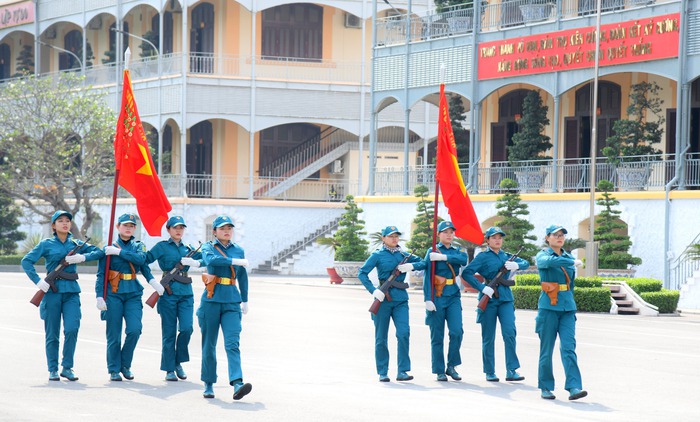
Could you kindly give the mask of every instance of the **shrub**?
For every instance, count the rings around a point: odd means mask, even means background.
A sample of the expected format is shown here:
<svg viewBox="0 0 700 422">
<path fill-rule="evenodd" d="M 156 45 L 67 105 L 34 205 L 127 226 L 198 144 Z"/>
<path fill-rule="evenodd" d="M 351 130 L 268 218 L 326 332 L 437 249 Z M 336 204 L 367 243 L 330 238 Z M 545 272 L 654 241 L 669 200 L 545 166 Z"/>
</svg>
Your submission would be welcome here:
<svg viewBox="0 0 700 422">
<path fill-rule="evenodd" d="M 602 278 L 598 277 L 576 277 L 574 282 L 576 289 L 581 288 L 598 288 L 602 287 Z"/>
<path fill-rule="evenodd" d="M 516 286 L 540 286 L 539 274 L 519 274 L 515 276 Z"/>
<path fill-rule="evenodd" d="M 680 292 L 675 290 L 660 289 L 662 291 L 640 292 L 640 297 L 647 302 L 658 307 L 659 313 L 674 313 L 677 308 Z"/>
<path fill-rule="evenodd" d="M 611 294 L 609 289 L 600 287 L 582 288 L 577 287 L 574 291 L 574 297 L 578 311 L 587 312 L 609 312 L 611 305 Z"/>
<path fill-rule="evenodd" d="M 514 298 L 514 307 L 518 309 L 527 309 L 536 310 L 541 291 L 540 286 L 524 285 L 516 285 L 511 288 Z"/>
<path fill-rule="evenodd" d="M 661 280 L 646 278 L 634 278 L 632 279 L 627 279 L 626 282 L 637 294 L 641 294 L 647 292 L 660 292 L 662 289 L 662 282 Z"/>
</svg>

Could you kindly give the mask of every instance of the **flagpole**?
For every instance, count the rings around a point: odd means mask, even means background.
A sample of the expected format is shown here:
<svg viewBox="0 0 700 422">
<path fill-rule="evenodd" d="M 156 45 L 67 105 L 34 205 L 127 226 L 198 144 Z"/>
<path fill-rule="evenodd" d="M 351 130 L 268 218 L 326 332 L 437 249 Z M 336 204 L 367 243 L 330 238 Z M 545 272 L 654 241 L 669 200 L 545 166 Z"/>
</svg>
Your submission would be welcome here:
<svg viewBox="0 0 700 422">
<path fill-rule="evenodd" d="M 110 214 L 110 220 L 108 232 L 108 241 L 107 245 L 112 245 L 115 222 L 116 201 L 118 188 L 118 183 L 120 171 L 120 163 L 115 163 L 115 173 L 113 186 L 113 190 Z M 107 288 L 111 258 L 111 254 L 106 256 L 103 285 L 103 298 L 106 302 L 107 296 Z M 131 53 L 128 47 L 124 54 L 124 74 L 128 73 L 128 69 Z M 115 159 L 121 159 L 121 155 L 117 158 L 115 155 Z M 117 92 L 118 90 L 118 83 L 117 85 Z"/>
<path fill-rule="evenodd" d="M 436 246 L 437 240 L 438 213 L 439 205 L 439 181 L 437 171 L 436 172 L 435 185 L 434 210 L 434 214 L 432 228 L 433 228 L 432 241 L 432 246 L 431 251 L 437 252 Z M 439 80 L 440 78 L 440 98 L 443 98 L 444 93 L 445 66 L 443 62 L 440 66 Z M 434 301 L 434 284 L 435 266 L 431 261 L 431 272 L 430 276 L 431 290 L 431 301 Z M 440 149 L 440 144 L 439 139 L 440 135 L 438 134 L 437 148 Z M 440 154 L 436 152 L 436 169 L 437 170 L 437 161 Z M 438 118 L 440 119 L 442 111 L 440 109 Z"/>
</svg>

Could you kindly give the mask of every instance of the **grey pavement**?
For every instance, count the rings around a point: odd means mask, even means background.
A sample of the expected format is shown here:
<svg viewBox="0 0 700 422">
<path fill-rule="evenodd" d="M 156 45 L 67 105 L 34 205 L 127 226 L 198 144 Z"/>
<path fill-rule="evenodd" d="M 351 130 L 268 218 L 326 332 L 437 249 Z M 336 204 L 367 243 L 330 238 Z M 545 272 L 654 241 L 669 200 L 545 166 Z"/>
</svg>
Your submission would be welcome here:
<svg viewBox="0 0 700 422">
<path fill-rule="evenodd" d="M 587 397 L 575 402 L 568 401 L 559 354 L 555 349 L 556 401 L 540 400 L 537 385 L 538 338 L 534 332 L 535 311 L 517 310 L 518 350 L 525 382 L 486 383 L 481 369 L 480 330 L 475 321 L 475 296 L 463 296 L 465 337 L 462 346 L 461 382 L 438 383 L 430 372 L 429 330 L 424 324 L 425 313 L 420 292 L 414 291 L 410 298 L 412 382 L 396 383 L 396 341 L 390 330 L 391 383 L 378 383 L 373 358 L 373 326 L 367 311 L 373 298 L 359 286 L 330 285 L 326 277 L 251 276 L 250 312 L 244 316 L 241 347 L 245 380 L 253 384 L 253 391 L 241 401 L 232 401 L 233 388 L 228 386 L 222 337 L 219 342 L 216 399 L 202 399 L 200 335 L 197 323 L 190 347 L 191 361 L 185 365 L 189 380 L 167 383 L 160 365 L 160 322 L 156 311 L 144 306 L 144 327 L 132 367 L 136 380 L 110 383 L 106 369 L 104 325 L 95 306 L 94 275 L 82 275 L 82 320 L 75 367 L 79 382 L 48 382 L 42 328 L 38 310 L 28 302 L 36 289 L 22 273 L 1 273 L 0 280 L 0 421 L 193 420 L 219 420 L 238 417 L 248 421 L 426 421 L 438 418 L 501 421 L 564 421 L 700 421 L 700 315 L 693 314 L 671 317 L 645 317 L 579 313 L 577 329 L 577 351 Z M 503 381 L 505 374 L 502 340 L 496 339 L 497 372 Z M 195 280 L 195 308 L 204 288 Z M 146 285 L 144 300 L 152 291 Z"/>
</svg>

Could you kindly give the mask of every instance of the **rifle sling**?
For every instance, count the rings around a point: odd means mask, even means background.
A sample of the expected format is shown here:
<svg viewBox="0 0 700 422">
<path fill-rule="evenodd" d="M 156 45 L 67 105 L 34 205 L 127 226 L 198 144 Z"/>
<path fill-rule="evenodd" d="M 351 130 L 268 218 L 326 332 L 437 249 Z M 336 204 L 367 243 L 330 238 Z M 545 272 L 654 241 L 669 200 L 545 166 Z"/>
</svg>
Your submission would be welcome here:
<svg viewBox="0 0 700 422">
<path fill-rule="evenodd" d="M 56 273 L 57 275 L 57 279 L 61 279 L 66 280 L 73 281 L 78 279 L 78 274 L 76 273 L 68 273 L 62 270 L 61 270 Z"/>
</svg>

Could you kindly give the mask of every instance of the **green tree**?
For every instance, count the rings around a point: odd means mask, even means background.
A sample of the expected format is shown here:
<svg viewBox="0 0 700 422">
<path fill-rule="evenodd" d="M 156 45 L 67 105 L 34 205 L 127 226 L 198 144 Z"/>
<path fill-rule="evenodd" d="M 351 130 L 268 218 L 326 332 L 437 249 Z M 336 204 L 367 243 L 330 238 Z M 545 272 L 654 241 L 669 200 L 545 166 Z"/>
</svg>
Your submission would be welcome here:
<svg viewBox="0 0 700 422">
<path fill-rule="evenodd" d="M 427 186 L 423 185 L 416 185 L 414 189 L 414 194 L 419 200 L 416 208 L 417 214 L 413 221 L 414 228 L 411 233 L 410 240 L 406 243 L 406 247 L 414 252 L 417 256 L 423 256 L 432 245 L 432 240 L 433 230 L 432 225 L 434 217 L 434 203 L 428 196 L 429 190 Z"/>
<path fill-rule="evenodd" d="M 528 206 L 523 203 L 518 192 L 518 183 L 508 178 L 504 178 L 500 184 L 500 188 L 507 192 L 498 198 L 496 202 L 497 213 L 502 219 L 495 222 L 506 234 L 502 247 L 506 252 L 515 253 L 521 246 L 525 246 L 523 250 L 518 256 L 531 262 L 533 258 L 539 250 L 536 245 L 525 241 L 527 240 L 534 241 L 538 238 L 534 235 L 527 234 L 535 227 L 530 222 L 519 217 L 529 215 Z"/>
<path fill-rule="evenodd" d="M 463 125 L 466 119 L 466 111 L 462 101 L 462 96 L 453 93 L 449 98 L 449 111 L 452 129 L 454 134 L 458 158 L 458 162 L 463 163 L 469 163 L 470 137 L 470 133 Z"/>
<path fill-rule="evenodd" d="M 601 180 L 598 184 L 598 190 L 603 192 L 601 198 L 596 200 L 596 204 L 605 207 L 596 218 L 597 226 L 594 231 L 594 241 L 600 242 L 599 253 L 599 268 L 604 269 L 627 269 L 629 265 L 639 265 L 643 262 L 640 258 L 630 255 L 628 251 L 632 244 L 628 235 L 615 233 L 621 229 L 625 229 L 627 226 L 619 221 L 619 216 L 621 211 L 613 209 L 613 207 L 619 205 L 619 201 L 614 198 L 610 193 L 614 187 L 612 183 L 606 180 Z"/>
<path fill-rule="evenodd" d="M 82 225 L 73 227 L 74 236 L 84 237 L 97 214 L 93 207 L 96 198 L 107 196 L 106 192 L 98 192 L 105 179 L 113 175 L 113 151 L 112 146 L 116 117 L 105 101 L 106 91 L 84 86 L 83 78 L 70 71 L 40 78 L 32 76 L 3 84 L 0 88 L 0 100 L 4 106 L 0 108 L 0 150 L 3 160 L 0 164 L 0 191 L 14 200 L 20 200 L 26 208 L 47 221 L 56 209 L 64 209 L 76 214 L 81 211 Z"/>
<path fill-rule="evenodd" d="M 549 125 L 550 121 L 547 116 L 548 111 L 548 107 L 544 105 L 540 95 L 536 90 L 531 90 L 526 96 L 523 102 L 523 113 L 519 123 L 519 131 L 512 136 L 512 145 L 508 145 L 508 159 L 511 165 L 516 165 L 521 161 L 549 159 L 552 158 L 541 155 L 553 146 L 550 141 L 550 137 L 543 134 L 545 127 Z"/>
<path fill-rule="evenodd" d="M 17 248 L 17 242 L 25 239 L 26 234 L 17 230 L 19 226 L 19 216 L 21 216 L 21 211 L 7 195 L 0 191 L 0 255 L 9 255 L 14 254 Z"/>
<path fill-rule="evenodd" d="M 16 72 L 12 77 L 19 77 L 34 73 L 34 69 L 35 65 L 34 58 L 33 45 L 28 45 L 24 44 L 17 57 L 16 62 Z"/>
<path fill-rule="evenodd" d="M 368 234 L 364 230 L 365 221 L 360 218 L 360 214 L 364 211 L 356 205 L 353 195 L 346 195 L 346 200 L 345 211 L 341 216 L 339 223 L 339 228 L 331 238 L 318 239 L 318 243 L 331 247 L 334 252 L 334 257 L 335 261 L 348 261 L 357 262 L 364 261 L 368 258 L 369 254 L 368 250 L 369 242 L 361 236 Z"/>
<path fill-rule="evenodd" d="M 630 103 L 627 109 L 628 119 L 621 119 L 614 122 L 613 129 L 614 135 L 608 138 L 602 152 L 608 158 L 608 162 L 615 164 L 620 163 L 620 157 L 627 156 L 635 156 L 635 161 L 649 160 L 648 155 L 660 154 L 661 150 L 652 147 L 661 141 L 663 133 L 662 125 L 665 121 L 662 112 L 663 101 L 659 96 L 661 89 L 656 82 L 642 82 L 631 86 L 630 95 Z M 655 121 L 649 121 L 650 114 L 656 115 Z"/>
<path fill-rule="evenodd" d="M 149 43 L 142 40 L 139 46 L 141 49 L 140 57 L 145 58 L 157 56 L 157 53 Z M 154 30 L 150 30 L 143 34 L 143 38 L 149 41 L 157 47 L 159 44 L 159 32 Z"/>
</svg>

